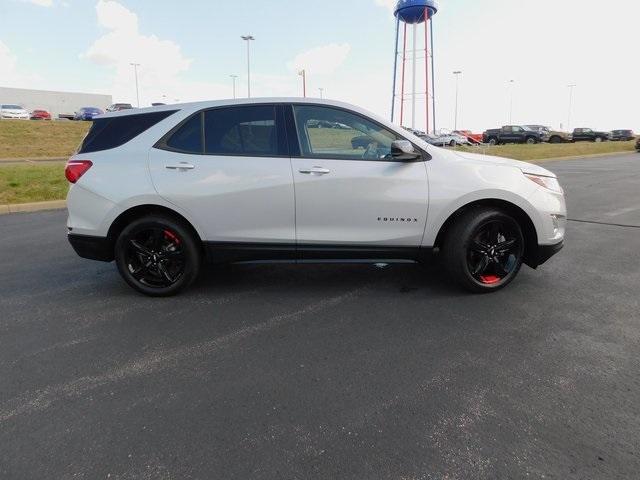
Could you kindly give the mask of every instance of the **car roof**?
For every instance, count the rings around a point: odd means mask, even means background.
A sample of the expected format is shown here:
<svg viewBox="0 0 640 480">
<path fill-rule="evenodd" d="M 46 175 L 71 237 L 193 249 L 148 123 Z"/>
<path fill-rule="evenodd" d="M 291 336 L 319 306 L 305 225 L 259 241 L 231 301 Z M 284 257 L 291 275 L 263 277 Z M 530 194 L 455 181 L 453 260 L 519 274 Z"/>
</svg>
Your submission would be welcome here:
<svg viewBox="0 0 640 480">
<path fill-rule="evenodd" d="M 226 106 L 258 105 L 262 104 L 285 103 L 289 103 L 332 106 L 337 107 L 344 108 L 379 119 L 378 116 L 366 110 L 354 105 L 338 101 L 315 98 L 285 97 L 265 97 L 259 98 L 229 99 L 163 105 L 152 107 L 147 107 L 131 110 L 105 113 L 101 118 L 106 118 L 156 112 L 181 110 L 198 111 L 204 109 Z"/>
</svg>

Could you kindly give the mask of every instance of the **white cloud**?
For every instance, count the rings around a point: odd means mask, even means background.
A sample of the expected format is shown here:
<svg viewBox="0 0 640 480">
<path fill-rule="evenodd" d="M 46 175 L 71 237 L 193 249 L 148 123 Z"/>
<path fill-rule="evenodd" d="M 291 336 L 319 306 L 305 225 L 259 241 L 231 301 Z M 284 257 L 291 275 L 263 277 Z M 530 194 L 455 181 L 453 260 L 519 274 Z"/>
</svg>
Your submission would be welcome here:
<svg viewBox="0 0 640 480">
<path fill-rule="evenodd" d="M 351 50 L 351 46 L 347 43 L 342 44 L 331 44 L 314 48 L 305 52 L 299 54 L 291 61 L 286 64 L 292 70 L 297 70 L 306 69 L 310 74 L 327 75 L 334 73 L 346 60 Z"/>
<path fill-rule="evenodd" d="M 375 3 L 379 6 L 385 7 L 389 9 L 389 10 L 393 12 L 395 8 L 397 1 L 395 0 L 375 0 Z"/>
<path fill-rule="evenodd" d="M 53 6 L 53 0 L 19 0 L 25 3 L 31 3 L 40 6 L 49 7 Z"/>
<path fill-rule="evenodd" d="M 24 88 L 34 87 L 38 82 L 40 78 L 35 75 L 24 74 L 19 68 L 17 59 L 8 46 L 0 40 L 0 80 L 5 87 Z"/>
<path fill-rule="evenodd" d="M 187 82 L 180 76 L 189 69 L 193 61 L 184 56 L 179 45 L 173 41 L 161 39 L 155 35 L 144 35 L 139 31 L 138 15 L 114 0 L 99 0 L 96 6 L 97 17 L 99 25 L 108 31 L 94 42 L 81 57 L 97 65 L 109 67 L 114 69 L 113 85 L 111 89 L 115 101 L 133 101 L 135 97 L 135 81 L 132 63 L 140 63 L 138 71 L 142 106 L 160 100 L 166 95 L 168 100 L 178 98 L 183 101 L 210 99 L 230 96 L 230 87 L 203 82 Z"/>
</svg>

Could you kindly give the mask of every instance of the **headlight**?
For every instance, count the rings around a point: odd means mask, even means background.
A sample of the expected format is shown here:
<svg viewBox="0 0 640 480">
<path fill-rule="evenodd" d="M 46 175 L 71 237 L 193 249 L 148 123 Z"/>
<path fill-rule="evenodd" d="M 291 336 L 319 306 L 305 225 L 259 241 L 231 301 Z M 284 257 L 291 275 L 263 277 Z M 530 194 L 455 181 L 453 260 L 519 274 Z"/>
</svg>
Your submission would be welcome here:
<svg viewBox="0 0 640 480">
<path fill-rule="evenodd" d="M 563 194 L 564 192 L 557 179 L 553 177 L 543 176 L 525 173 L 526 177 L 540 186 L 557 193 Z"/>
</svg>

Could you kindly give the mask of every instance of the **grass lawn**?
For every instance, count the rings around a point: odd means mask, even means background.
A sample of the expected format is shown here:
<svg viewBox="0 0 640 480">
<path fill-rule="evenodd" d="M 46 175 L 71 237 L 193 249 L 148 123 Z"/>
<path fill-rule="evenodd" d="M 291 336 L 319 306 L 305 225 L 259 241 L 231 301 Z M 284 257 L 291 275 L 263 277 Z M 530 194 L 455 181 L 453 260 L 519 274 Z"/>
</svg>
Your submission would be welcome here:
<svg viewBox="0 0 640 480">
<path fill-rule="evenodd" d="M 65 199 L 68 189 L 68 183 L 64 175 L 65 162 L 54 162 L 56 163 L 36 164 L 4 165 L 0 165 L 0 204 L 12 204 Z"/>
<path fill-rule="evenodd" d="M 0 159 L 7 158 L 25 158 L 68 157 L 72 155 L 86 134 L 92 122 L 50 121 L 36 121 L 0 120 Z"/>
<path fill-rule="evenodd" d="M 458 147 L 457 150 L 509 158 L 526 161 L 534 161 L 555 158 L 600 154 L 617 153 L 635 150 L 635 141 L 628 142 L 606 142 L 598 143 L 584 142 L 561 144 L 543 144 L 531 145 L 517 144 L 509 145 L 469 147 Z"/>
</svg>

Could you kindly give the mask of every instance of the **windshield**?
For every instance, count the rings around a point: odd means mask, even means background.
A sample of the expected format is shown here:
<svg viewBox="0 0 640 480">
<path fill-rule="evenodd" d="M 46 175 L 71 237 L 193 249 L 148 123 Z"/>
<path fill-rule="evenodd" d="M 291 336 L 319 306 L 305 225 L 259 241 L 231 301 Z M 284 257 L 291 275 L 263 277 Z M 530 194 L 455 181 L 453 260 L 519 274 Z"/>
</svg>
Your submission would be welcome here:
<svg viewBox="0 0 640 480">
<path fill-rule="evenodd" d="M 18 105 L 8 104 L 5 105 L 2 105 L 2 108 L 5 109 L 22 109 L 24 108 Z"/>
<path fill-rule="evenodd" d="M 528 126 L 522 126 L 522 128 L 526 131 L 534 131 L 533 129 Z"/>
</svg>

